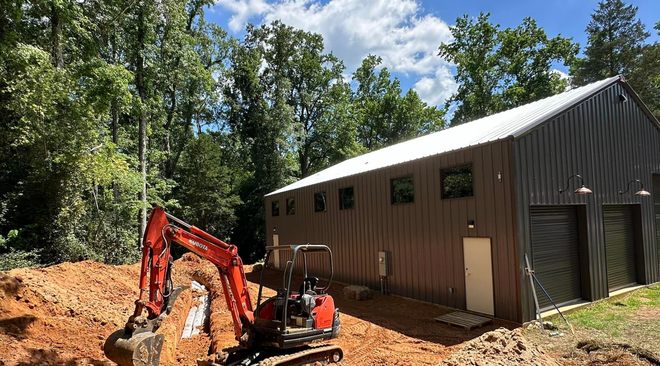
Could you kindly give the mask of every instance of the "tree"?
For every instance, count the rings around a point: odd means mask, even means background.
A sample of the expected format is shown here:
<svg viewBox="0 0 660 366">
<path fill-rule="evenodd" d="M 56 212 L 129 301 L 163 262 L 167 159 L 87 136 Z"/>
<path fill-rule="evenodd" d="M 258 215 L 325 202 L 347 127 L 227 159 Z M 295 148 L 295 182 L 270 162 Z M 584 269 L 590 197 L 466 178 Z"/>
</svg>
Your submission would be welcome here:
<svg viewBox="0 0 660 366">
<path fill-rule="evenodd" d="M 230 66 L 225 75 L 223 95 L 225 101 L 223 116 L 232 132 L 237 136 L 237 143 L 234 147 L 242 152 L 244 169 L 249 172 L 238 188 L 239 194 L 243 204 L 237 208 L 237 229 L 231 240 L 239 244 L 240 254 L 247 259 L 257 259 L 263 252 L 262 244 L 266 241 L 263 225 L 265 221 L 264 195 L 288 183 L 295 169 L 292 161 L 284 156 L 290 149 L 290 142 L 287 138 L 287 132 L 291 128 L 292 114 L 285 100 L 287 80 L 277 76 L 274 72 L 276 68 L 263 67 L 266 49 L 261 35 L 263 31 L 249 25 L 243 42 L 233 41 L 232 50 L 229 59 Z"/>
<path fill-rule="evenodd" d="M 353 104 L 351 112 L 356 121 L 357 129 L 357 140 L 368 150 L 373 150 L 415 137 L 439 130 L 444 127 L 444 111 L 428 105 L 420 99 L 417 93 L 411 89 L 403 96 L 398 78 L 392 79 L 387 67 L 376 71 L 382 61 L 380 57 L 369 55 L 353 75 L 353 80 L 358 84 L 353 99 Z"/>
<path fill-rule="evenodd" d="M 228 158 L 223 152 L 227 147 L 223 134 L 215 133 L 211 134 L 201 133 L 187 145 L 177 172 L 176 179 L 178 185 L 175 191 L 175 196 L 180 206 L 181 216 L 203 229 L 225 240 L 230 237 L 236 220 L 235 207 L 240 203 L 240 199 L 232 189 L 231 182 L 232 174 L 227 166 Z"/>
<path fill-rule="evenodd" d="M 621 74 L 630 75 L 635 68 L 643 51 L 643 44 L 650 34 L 645 30 L 645 26 L 637 17 L 638 8 L 632 5 L 626 5 L 622 0 L 604 0 L 598 3 L 598 7 L 592 15 L 592 19 L 586 29 L 588 36 L 587 46 L 584 52 L 585 57 L 580 59 L 571 69 L 572 82 L 576 85 L 583 85 L 595 81 Z"/>
<path fill-rule="evenodd" d="M 640 58 L 632 71 L 628 80 L 630 84 L 644 102 L 655 116 L 660 120 L 660 42 L 657 41 L 652 44 L 645 44 Z M 660 21 L 654 25 L 660 36 Z"/>
<path fill-rule="evenodd" d="M 341 127 L 336 120 L 337 116 L 331 111 L 350 89 L 346 88 L 342 73 L 345 69 L 343 63 L 332 54 L 324 54 L 323 38 L 318 34 L 297 30 L 280 22 L 274 22 L 269 26 L 258 29 L 255 33 L 265 44 L 263 56 L 266 67 L 264 73 L 269 81 L 279 89 L 286 104 L 287 119 L 291 118 L 291 147 L 297 161 L 296 178 L 303 178 L 328 166 L 330 155 L 333 150 L 343 148 L 337 145 L 336 132 Z"/>
<path fill-rule="evenodd" d="M 146 153 L 147 135 L 147 124 L 145 107 L 147 103 L 145 80 L 145 61 L 144 56 L 146 52 L 146 29 L 145 9 L 148 5 L 148 2 L 141 2 L 138 6 L 137 24 L 136 28 L 137 30 L 134 56 L 135 54 L 135 84 L 140 103 L 137 109 L 138 119 L 138 152 L 139 170 L 142 179 L 139 197 L 142 204 L 139 215 L 139 242 L 141 243 L 145 234 L 147 219 L 147 157 Z"/>
<path fill-rule="evenodd" d="M 565 38 L 560 35 L 549 39 L 545 31 L 531 18 L 525 18 L 520 26 L 499 31 L 499 26 L 491 23 L 489 19 L 490 15 L 482 13 L 475 19 L 469 19 L 467 15 L 457 18 L 456 25 L 450 28 L 455 41 L 440 46 L 440 56 L 457 65 L 457 72 L 455 79 L 459 85 L 457 92 L 447 101 L 447 109 L 453 104 L 456 108 L 451 124 L 456 125 L 501 111 L 512 108 L 562 92 L 569 84 L 551 69 L 553 64 L 558 62 L 570 67 L 579 51 L 579 44 L 573 43 L 571 38 Z"/>
<path fill-rule="evenodd" d="M 499 47 L 495 53 L 498 59 L 498 65 L 503 75 L 503 80 L 500 84 L 503 88 L 501 101 L 504 109 L 512 108 L 563 92 L 568 86 L 568 81 L 561 78 L 559 74 L 552 71 L 553 62 L 561 62 L 566 66 L 571 65 L 579 51 L 579 44 L 573 43 L 572 39 L 563 37 L 559 35 L 549 40 L 546 33 L 533 18 L 526 17 L 521 25 L 513 29 L 508 28 L 498 33 Z"/>
<path fill-rule="evenodd" d="M 485 14 L 482 12 L 475 20 L 469 18 L 467 14 L 456 19 L 456 24 L 450 28 L 454 39 L 451 43 L 442 44 L 439 48 L 439 56 L 456 65 L 456 70 L 455 80 L 458 84 L 458 90 L 447 101 L 447 107 L 453 103 L 459 103 L 453 114 L 451 124 L 456 125 L 497 112 L 502 109 L 500 98 L 497 92 L 502 76 L 498 67 L 498 61 L 495 49 L 498 42 L 497 37 L 499 24 L 493 25 L 489 19 L 490 13 Z"/>
</svg>

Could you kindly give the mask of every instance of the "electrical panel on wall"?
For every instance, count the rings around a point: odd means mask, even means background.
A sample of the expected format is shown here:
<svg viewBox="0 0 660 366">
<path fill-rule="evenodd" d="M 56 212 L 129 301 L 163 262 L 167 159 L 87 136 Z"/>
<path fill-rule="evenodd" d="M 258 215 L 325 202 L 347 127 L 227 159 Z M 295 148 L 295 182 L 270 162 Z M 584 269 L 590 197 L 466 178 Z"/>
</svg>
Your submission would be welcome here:
<svg viewBox="0 0 660 366">
<path fill-rule="evenodd" d="M 390 273 L 389 252 L 384 251 L 380 251 L 379 253 L 378 251 L 378 257 L 379 275 L 382 276 L 388 276 L 392 273 Z"/>
</svg>

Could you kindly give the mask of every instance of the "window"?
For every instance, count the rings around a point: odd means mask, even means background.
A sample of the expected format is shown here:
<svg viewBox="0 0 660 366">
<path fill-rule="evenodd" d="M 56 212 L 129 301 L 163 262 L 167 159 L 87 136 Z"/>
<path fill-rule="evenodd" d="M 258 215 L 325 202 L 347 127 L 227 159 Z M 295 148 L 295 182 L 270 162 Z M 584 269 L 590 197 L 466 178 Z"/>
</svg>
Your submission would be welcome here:
<svg viewBox="0 0 660 366">
<path fill-rule="evenodd" d="M 444 169 L 441 172 L 441 176 L 442 184 L 441 188 L 442 192 L 442 198 L 446 199 L 468 197 L 473 197 L 473 184 L 472 165 L 465 165 L 452 168 Z"/>
<path fill-rule="evenodd" d="M 391 180 L 391 203 L 394 204 L 406 203 L 410 203 L 414 202 L 414 194 L 413 175 L 404 177 Z"/>
<path fill-rule="evenodd" d="M 315 212 L 322 212 L 326 211 L 327 207 L 326 206 L 326 192 L 319 192 L 314 194 L 314 206 Z"/>
<path fill-rule="evenodd" d="M 294 215 L 296 207 L 295 206 L 295 199 L 293 198 L 287 198 L 286 203 L 286 214 L 289 215 Z"/>
<path fill-rule="evenodd" d="M 272 201 L 271 204 L 271 213 L 272 217 L 280 216 L 279 215 L 280 209 L 279 205 L 279 201 Z"/>
<path fill-rule="evenodd" d="M 354 208 L 355 204 L 354 199 L 354 191 L 353 187 L 346 187 L 348 188 L 339 189 L 339 206 L 340 210 L 349 209 L 350 209 Z"/>
</svg>

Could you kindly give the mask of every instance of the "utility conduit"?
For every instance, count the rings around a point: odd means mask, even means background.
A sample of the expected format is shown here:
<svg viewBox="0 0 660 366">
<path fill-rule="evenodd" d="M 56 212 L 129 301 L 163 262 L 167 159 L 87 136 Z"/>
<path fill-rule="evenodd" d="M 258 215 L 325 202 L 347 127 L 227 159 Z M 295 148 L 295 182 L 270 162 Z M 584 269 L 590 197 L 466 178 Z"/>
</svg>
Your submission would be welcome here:
<svg viewBox="0 0 660 366">
<path fill-rule="evenodd" d="M 210 299 L 208 289 L 200 283 L 196 281 L 192 281 L 191 284 L 192 289 L 200 291 L 204 293 L 204 295 L 196 297 L 193 301 L 193 305 L 190 309 L 181 335 L 181 339 L 190 338 L 195 335 L 200 334 L 200 328 L 204 327 L 210 314 Z"/>
</svg>

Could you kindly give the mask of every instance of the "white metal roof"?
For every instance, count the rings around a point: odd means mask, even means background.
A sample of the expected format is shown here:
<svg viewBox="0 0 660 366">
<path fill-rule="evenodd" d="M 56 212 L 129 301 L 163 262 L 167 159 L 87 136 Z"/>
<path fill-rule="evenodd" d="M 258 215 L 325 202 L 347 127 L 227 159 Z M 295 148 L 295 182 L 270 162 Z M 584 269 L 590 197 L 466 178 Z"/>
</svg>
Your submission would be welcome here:
<svg viewBox="0 0 660 366">
<path fill-rule="evenodd" d="M 617 76 L 581 87 L 512 109 L 457 126 L 406 141 L 347 160 L 268 194 L 268 196 L 316 184 L 378 169 L 426 157 L 512 137 L 517 137 L 527 132 L 545 121 L 622 78 Z"/>
</svg>

